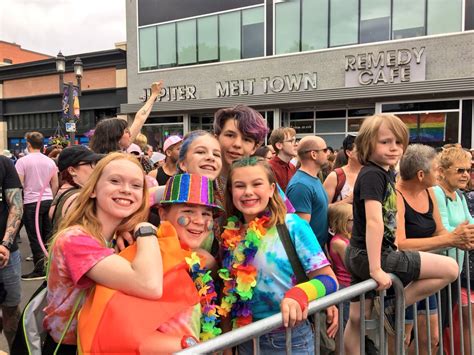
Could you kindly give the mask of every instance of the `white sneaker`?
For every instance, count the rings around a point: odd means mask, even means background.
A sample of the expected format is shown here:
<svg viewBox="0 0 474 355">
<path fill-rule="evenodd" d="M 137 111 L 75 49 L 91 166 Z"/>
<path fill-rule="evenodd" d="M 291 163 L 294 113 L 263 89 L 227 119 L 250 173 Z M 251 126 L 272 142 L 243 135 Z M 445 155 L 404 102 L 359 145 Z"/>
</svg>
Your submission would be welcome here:
<svg viewBox="0 0 474 355">
<path fill-rule="evenodd" d="M 27 261 L 33 261 L 33 255 L 29 255 L 31 256 L 28 256 L 24 259 Z"/>
</svg>

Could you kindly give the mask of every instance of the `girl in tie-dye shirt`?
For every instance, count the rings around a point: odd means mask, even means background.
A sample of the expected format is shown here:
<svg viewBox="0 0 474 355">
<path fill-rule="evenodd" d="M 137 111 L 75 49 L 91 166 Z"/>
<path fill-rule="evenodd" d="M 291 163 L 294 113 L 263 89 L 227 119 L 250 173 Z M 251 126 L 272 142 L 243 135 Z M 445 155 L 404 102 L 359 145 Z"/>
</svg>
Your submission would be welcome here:
<svg viewBox="0 0 474 355">
<path fill-rule="evenodd" d="M 284 326 L 296 326 L 292 333 L 292 353 L 314 353 L 313 336 L 309 321 L 295 323 L 306 319 L 308 302 L 336 290 L 337 284 L 333 271 L 308 223 L 294 214 L 286 214 L 286 208 L 280 196 L 277 192 L 275 178 L 269 166 L 258 156 L 235 161 L 230 170 L 226 192 L 226 210 L 230 216 L 222 236 L 223 258 L 224 269 L 219 270 L 224 282 L 221 309 L 234 328 L 282 312 Z M 295 275 L 276 226 L 283 225 L 288 229 L 291 240 L 298 254 L 299 260 L 310 281 L 297 284 Z M 260 338 L 260 352 L 274 354 L 285 353 L 285 330 L 281 327 Z M 239 345 L 239 354 L 252 354 L 252 341 Z M 331 309 L 331 315 L 335 317 L 333 325 L 337 330 L 337 310 Z"/>
</svg>

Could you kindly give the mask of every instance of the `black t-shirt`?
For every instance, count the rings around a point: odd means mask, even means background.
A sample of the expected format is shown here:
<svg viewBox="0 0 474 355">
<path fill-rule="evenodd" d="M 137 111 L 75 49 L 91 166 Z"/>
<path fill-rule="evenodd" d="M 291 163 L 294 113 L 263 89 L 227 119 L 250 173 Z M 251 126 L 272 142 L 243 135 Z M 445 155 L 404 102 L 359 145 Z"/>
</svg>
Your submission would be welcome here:
<svg viewBox="0 0 474 355">
<path fill-rule="evenodd" d="M 21 188 L 22 186 L 16 170 L 12 161 L 8 158 L 4 156 L 0 156 L 0 182 L 1 186 L 0 195 L 0 241 L 3 239 L 6 228 L 8 218 L 9 210 L 5 193 L 6 189 Z M 11 252 L 15 251 L 19 248 L 17 247 L 16 237 L 11 249 Z"/>
<path fill-rule="evenodd" d="M 396 220 L 396 194 L 394 185 L 395 181 L 394 175 L 391 171 L 387 171 L 375 164 L 370 163 L 362 168 L 357 178 L 354 188 L 353 211 L 353 216 L 354 220 L 350 244 L 354 247 L 362 249 L 366 249 L 366 239 L 371 237 L 366 235 L 366 219 L 365 200 L 372 200 L 379 201 L 382 205 L 382 209 L 384 228 L 382 245 L 382 249 L 386 249 L 390 248 L 396 250 L 395 242 Z"/>
<path fill-rule="evenodd" d="M 156 179 L 160 187 L 161 186 L 166 185 L 167 181 L 173 176 L 166 174 L 162 166 L 158 168 L 157 173 Z"/>
</svg>

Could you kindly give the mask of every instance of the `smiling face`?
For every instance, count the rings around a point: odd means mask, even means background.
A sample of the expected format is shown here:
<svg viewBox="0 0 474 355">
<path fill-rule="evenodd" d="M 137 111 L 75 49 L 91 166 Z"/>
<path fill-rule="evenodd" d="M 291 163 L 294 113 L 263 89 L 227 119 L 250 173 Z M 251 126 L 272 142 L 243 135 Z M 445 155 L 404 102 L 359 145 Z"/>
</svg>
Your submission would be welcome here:
<svg viewBox="0 0 474 355">
<path fill-rule="evenodd" d="M 275 190 L 275 184 L 270 184 L 265 171 L 263 167 L 256 165 L 237 168 L 233 170 L 231 186 L 232 200 L 235 207 L 238 210 L 243 214 L 244 218 L 247 223 L 253 220 L 262 212 L 266 209 Z"/>
<path fill-rule="evenodd" d="M 142 203 L 143 195 L 144 175 L 141 169 L 135 164 L 125 159 L 112 161 L 104 168 L 92 194 L 91 197 L 96 199 L 96 210 L 97 216 L 102 224 L 118 225 L 124 218 L 128 217 L 138 210 Z"/>
<path fill-rule="evenodd" d="M 383 168 L 387 169 L 391 166 L 395 166 L 398 162 L 403 154 L 403 144 L 387 126 L 385 123 L 382 123 L 379 128 L 373 151 L 369 159 Z"/>
<path fill-rule="evenodd" d="M 244 136 L 237 126 L 237 120 L 231 118 L 226 121 L 218 138 L 219 142 L 221 146 L 223 163 L 227 164 L 229 167 L 234 161 L 243 157 L 252 155 L 257 148 L 257 142 L 252 138 Z"/>
<path fill-rule="evenodd" d="M 160 216 L 161 220 L 169 221 L 174 227 L 181 242 L 186 245 L 192 250 L 199 248 L 205 238 L 209 236 L 213 226 L 213 216 L 212 209 L 206 206 L 189 204 L 172 204 L 170 207 L 160 207 Z"/>
<path fill-rule="evenodd" d="M 221 148 L 219 143 L 216 138 L 206 134 L 195 139 L 190 145 L 183 161 L 179 163 L 180 168 L 185 172 L 205 176 L 212 180 L 216 179 L 219 175 L 222 167 Z"/>
</svg>

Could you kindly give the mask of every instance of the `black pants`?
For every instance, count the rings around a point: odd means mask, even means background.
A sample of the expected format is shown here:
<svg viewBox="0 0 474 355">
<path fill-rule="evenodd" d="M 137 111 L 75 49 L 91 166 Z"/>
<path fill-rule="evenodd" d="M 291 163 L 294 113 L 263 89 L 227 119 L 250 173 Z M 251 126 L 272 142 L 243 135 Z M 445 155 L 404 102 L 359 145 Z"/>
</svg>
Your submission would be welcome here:
<svg viewBox="0 0 474 355">
<path fill-rule="evenodd" d="M 45 341 L 43 345 L 42 352 L 43 355 L 53 355 L 56 349 L 57 345 L 57 344 L 52 337 L 48 333 L 46 337 Z M 64 355 L 76 355 L 77 353 L 77 346 L 73 345 L 61 344 L 58 349 L 58 350 L 57 354 Z"/>
<path fill-rule="evenodd" d="M 44 263 L 44 254 L 38 241 L 35 225 L 35 212 L 37 203 L 30 203 L 24 205 L 23 221 L 28 237 L 35 267 L 35 271 L 42 271 Z M 42 241 L 45 245 L 50 237 L 52 230 L 52 225 L 48 215 L 49 209 L 51 205 L 51 200 L 41 202 L 39 210 L 39 229 Z"/>
</svg>

